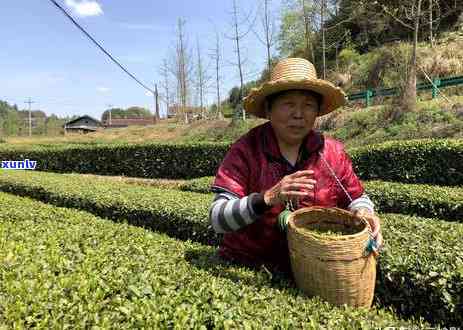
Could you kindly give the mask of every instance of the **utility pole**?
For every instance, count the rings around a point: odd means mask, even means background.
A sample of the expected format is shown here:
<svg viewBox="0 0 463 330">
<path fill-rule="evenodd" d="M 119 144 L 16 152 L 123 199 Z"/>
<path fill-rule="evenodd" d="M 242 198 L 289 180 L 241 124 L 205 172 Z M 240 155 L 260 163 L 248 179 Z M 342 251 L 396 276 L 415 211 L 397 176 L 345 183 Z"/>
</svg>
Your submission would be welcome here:
<svg viewBox="0 0 463 330">
<path fill-rule="evenodd" d="M 32 134 L 31 116 L 31 104 L 35 103 L 36 102 L 32 101 L 30 97 L 29 98 L 25 103 L 29 105 L 29 136 L 33 135 Z"/>
<path fill-rule="evenodd" d="M 155 116 L 155 121 L 156 123 L 159 119 L 160 120 L 159 108 L 158 95 L 158 90 L 156 82 L 155 84 Z"/>
</svg>

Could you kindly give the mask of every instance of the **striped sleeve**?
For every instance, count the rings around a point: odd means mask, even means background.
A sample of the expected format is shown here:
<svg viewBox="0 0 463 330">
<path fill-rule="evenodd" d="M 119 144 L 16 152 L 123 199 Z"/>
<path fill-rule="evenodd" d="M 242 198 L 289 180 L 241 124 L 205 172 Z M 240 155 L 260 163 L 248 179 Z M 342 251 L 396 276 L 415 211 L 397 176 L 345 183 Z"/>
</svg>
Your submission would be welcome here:
<svg viewBox="0 0 463 330">
<path fill-rule="evenodd" d="M 371 213 L 374 213 L 374 205 L 370 198 L 369 198 L 367 194 L 364 193 L 363 195 L 358 198 L 354 200 L 349 204 L 348 208 L 350 211 L 354 211 L 360 209 L 360 208 L 364 208 L 368 209 Z"/>
<path fill-rule="evenodd" d="M 256 193 L 251 194 L 242 198 L 239 198 L 235 195 L 228 192 L 221 192 L 216 194 L 209 210 L 209 220 L 215 232 L 219 234 L 236 231 L 258 220 L 261 214 L 265 211 L 266 207 L 262 208 L 262 194 Z"/>
</svg>

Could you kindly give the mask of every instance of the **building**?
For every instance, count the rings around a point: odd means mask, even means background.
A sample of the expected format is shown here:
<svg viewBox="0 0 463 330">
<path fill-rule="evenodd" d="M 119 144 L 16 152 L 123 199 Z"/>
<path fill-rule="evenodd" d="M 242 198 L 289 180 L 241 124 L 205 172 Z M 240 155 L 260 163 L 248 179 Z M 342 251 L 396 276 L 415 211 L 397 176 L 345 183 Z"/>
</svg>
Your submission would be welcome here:
<svg viewBox="0 0 463 330">
<path fill-rule="evenodd" d="M 201 109 L 201 107 L 197 107 L 187 106 L 184 109 L 181 105 L 175 104 L 168 108 L 167 118 L 173 118 L 177 116 L 177 115 L 181 115 L 182 118 L 186 112 L 189 119 L 199 119 L 203 116 L 202 115 L 206 110 L 205 108 Z"/>
<path fill-rule="evenodd" d="M 115 118 L 111 119 L 111 123 L 110 121 L 106 119 L 102 121 L 102 126 L 105 128 L 118 128 L 131 126 L 138 125 L 143 126 L 152 125 L 156 124 L 156 119 L 154 115 L 153 117 L 135 118 Z"/>
<path fill-rule="evenodd" d="M 63 125 L 65 134 L 69 132 L 73 132 L 86 133 L 95 131 L 100 127 L 102 126 L 100 121 L 97 120 L 87 115 L 86 115 L 79 117 L 68 122 Z"/>
</svg>

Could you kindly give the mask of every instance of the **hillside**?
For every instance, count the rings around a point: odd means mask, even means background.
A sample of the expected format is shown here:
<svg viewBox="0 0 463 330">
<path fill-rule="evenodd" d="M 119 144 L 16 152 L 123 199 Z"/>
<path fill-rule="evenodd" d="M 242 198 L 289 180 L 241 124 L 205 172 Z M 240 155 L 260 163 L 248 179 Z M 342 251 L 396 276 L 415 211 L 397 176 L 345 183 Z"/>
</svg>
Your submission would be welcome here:
<svg viewBox="0 0 463 330">
<path fill-rule="evenodd" d="M 353 93 L 370 88 L 388 88 L 397 87 L 404 78 L 403 74 L 406 69 L 407 58 L 410 56 L 411 46 L 408 42 L 397 41 L 389 43 L 363 54 L 358 53 L 354 48 L 345 48 L 340 52 L 337 64 L 332 66 L 328 73 L 328 79 L 341 86 L 348 93 Z M 444 33 L 431 48 L 428 42 L 419 42 L 417 50 L 417 82 L 428 82 L 426 75 L 432 78 L 459 76 L 463 74 L 463 28 L 458 31 Z M 444 93 L 455 94 L 456 90 L 443 90 Z"/>
<path fill-rule="evenodd" d="M 432 137 L 437 138 L 463 138 L 463 110 L 457 110 L 457 106 L 453 107 L 443 99 L 438 99 L 418 102 L 419 112 L 408 114 L 399 121 L 391 121 L 388 117 L 391 107 L 390 105 L 373 106 L 368 108 L 348 107 L 342 108 L 318 121 L 318 128 L 326 133 L 343 141 L 349 146 L 354 146 L 375 143 L 379 141 Z M 12 137 L 4 138 L 5 142 L 13 144 L 42 144 L 65 143 L 89 143 L 93 144 L 126 142 L 133 143 L 156 142 L 176 142 L 180 143 L 191 142 L 232 142 L 251 128 L 265 122 L 265 120 L 255 119 L 233 125 L 229 119 L 219 121 L 208 120 L 196 121 L 188 125 L 177 123 L 172 120 L 163 120 L 160 124 L 144 127 L 133 127 L 112 129 L 86 134 L 69 134 L 65 136 L 53 137 Z M 454 96 L 449 98 L 453 105 L 463 104 L 463 96 Z"/>
</svg>

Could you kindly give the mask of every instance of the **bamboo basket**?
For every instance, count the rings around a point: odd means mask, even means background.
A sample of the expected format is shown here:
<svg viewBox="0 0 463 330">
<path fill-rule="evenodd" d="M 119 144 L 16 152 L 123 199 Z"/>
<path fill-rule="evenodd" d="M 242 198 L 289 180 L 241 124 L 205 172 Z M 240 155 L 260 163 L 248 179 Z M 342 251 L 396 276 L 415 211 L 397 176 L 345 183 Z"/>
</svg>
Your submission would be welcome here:
<svg viewBox="0 0 463 330">
<path fill-rule="evenodd" d="M 339 306 L 345 304 L 356 307 L 371 307 L 374 295 L 376 275 L 376 259 L 373 254 L 366 252 L 370 242 L 370 227 L 367 221 L 356 216 L 350 212 L 337 208 L 308 207 L 297 210 L 289 215 L 287 234 L 291 266 L 297 286 L 310 296 L 318 296 L 332 304 Z M 334 230 L 349 230 L 357 233 L 345 235 L 322 235 L 309 229 Z"/>
</svg>

